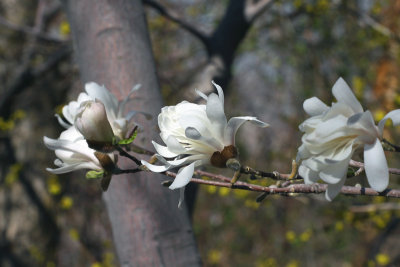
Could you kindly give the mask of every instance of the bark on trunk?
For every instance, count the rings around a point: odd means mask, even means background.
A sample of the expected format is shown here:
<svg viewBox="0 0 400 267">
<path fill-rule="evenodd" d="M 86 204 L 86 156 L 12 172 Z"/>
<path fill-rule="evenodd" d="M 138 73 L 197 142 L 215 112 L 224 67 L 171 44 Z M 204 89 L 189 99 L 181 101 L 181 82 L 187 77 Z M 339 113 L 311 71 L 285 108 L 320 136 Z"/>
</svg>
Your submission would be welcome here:
<svg viewBox="0 0 400 267">
<path fill-rule="evenodd" d="M 141 99 L 131 103 L 127 108 L 147 112 L 155 116 L 151 122 L 144 120 L 140 121 L 145 130 L 139 136 L 135 142 L 142 146 L 149 148 L 151 139 L 157 139 L 156 120 L 162 104 L 152 53 L 141 1 L 123 0 L 108 1 L 104 0 L 67 0 L 63 2 L 69 19 L 72 31 L 76 59 L 78 63 L 83 83 L 93 81 L 104 85 L 120 99 L 127 95 L 134 84 L 141 83 L 142 87 L 135 96 Z M 200 262 L 190 223 L 185 209 L 177 210 L 178 192 L 163 188 L 160 184 L 163 176 L 147 173 L 129 175 L 121 175 L 113 177 L 109 188 L 104 197 L 113 230 L 114 240 L 121 266 L 199 266 Z M 132 167 L 132 163 L 120 158 L 119 165 L 123 168 Z"/>
</svg>

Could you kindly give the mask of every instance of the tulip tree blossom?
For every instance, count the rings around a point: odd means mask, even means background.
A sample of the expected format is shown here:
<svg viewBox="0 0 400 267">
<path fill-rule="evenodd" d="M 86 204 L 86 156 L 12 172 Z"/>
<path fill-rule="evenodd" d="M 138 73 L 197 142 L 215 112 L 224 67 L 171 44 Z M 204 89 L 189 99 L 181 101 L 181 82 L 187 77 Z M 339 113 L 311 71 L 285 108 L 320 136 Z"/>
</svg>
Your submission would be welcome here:
<svg viewBox="0 0 400 267">
<path fill-rule="evenodd" d="M 303 105 L 304 111 L 311 116 L 298 127 L 304 134 L 302 138 L 302 144 L 299 148 L 297 158 L 301 162 L 299 173 L 308 185 L 314 183 L 320 179 L 328 184 L 326 198 L 330 201 L 339 193 L 345 182 L 348 166 L 353 153 L 358 149 L 363 149 L 366 176 L 371 187 L 378 192 L 382 192 L 387 188 L 389 181 L 388 166 L 381 143 L 384 125 L 387 119 L 391 119 L 394 125 L 400 124 L 400 110 L 395 110 L 387 114 L 376 126 L 370 111 L 364 111 L 361 105 L 343 79 L 339 78 L 331 90 L 337 101 L 330 107 L 315 97 L 306 100 Z"/>
<path fill-rule="evenodd" d="M 112 128 L 114 135 L 120 139 L 124 139 L 128 129 L 127 125 L 130 120 L 137 112 L 133 111 L 129 112 L 125 117 L 123 114 L 126 103 L 129 101 L 131 94 L 140 88 L 140 84 L 135 86 L 124 100 L 120 101 L 109 91 L 103 86 L 101 86 L 94 82 L 90 82 L 85 85 L 85 89 L 86 93 L 83 92 L 79 94 L 77 101 L 72 101 L 67 105 L 63 107 L 62 113 L 65 119 L 68 123 L 64 122 L 59 116 L 58 119 L 61 125 L 67 128 L 75 124 L 76 117 L 78 115 L 82 105 L 85 105 L 85 102 L 91 102 L 98 101 L 104 104 L 108 121 Z"/>
<path fill-rule="evenodd" d="M 55 151 L 57 158 L 54 163 L 58 168 L 53 169 L 49 168 L 45 169 L 48 171 L 55 174 L 60 174 L 69 172 L 81 169 L 99 170 L 103 170 L 103 166 L 95 154 L 96 150 L 89 148 L 89 147 L 86 141 L 81 134 L 77 131 L 75 127 L 69 127 L 67 130 L 63 131 L 58 139 L 52 139 L 45 136 L 44 141 L 45 145 L 50 149 Z M 108 156 L 111 161 L 115 162 L 114 156 L 111 152 Z"/>
<path fill-rule="evenodd" d="M 224 96 L 222 88 L 213 82 L 219 94 L 212 93 L 208 96 L 196 90 L 197 94 L 207 101 L 206 105 L 195 104 L 184 101 L 174 106 L 169 106 L 163 107 L 158 117 L 158 124 L 161 132 L 160 135 L 166 146 L 161 145 L 153 141 L 153 144 L 157 152 L 156 156 L 163 165 L 153 165 L 145 161 L 141 161 L 147 168 L 154 172 L 163 172 L 176 167 L 181 167 L 175 179 L 169 188 L 174 189 L 181 188 L 179 206 L 181 205 L 183 198 L 184 187 L 189 183 L 196 167 L 207 164 L 211 164 L 217 167 L 225 167 L 228 159 L 237 157 L 237 151 L 235 145 L 235 135 L 238 129 L 244 122 L 249 121 L 258 126 L 265 127 L 269 125 L 253 117 L 248 116 L 240 117 L 234 117 L 227 121 L 224 111 Z"/>
</svg>

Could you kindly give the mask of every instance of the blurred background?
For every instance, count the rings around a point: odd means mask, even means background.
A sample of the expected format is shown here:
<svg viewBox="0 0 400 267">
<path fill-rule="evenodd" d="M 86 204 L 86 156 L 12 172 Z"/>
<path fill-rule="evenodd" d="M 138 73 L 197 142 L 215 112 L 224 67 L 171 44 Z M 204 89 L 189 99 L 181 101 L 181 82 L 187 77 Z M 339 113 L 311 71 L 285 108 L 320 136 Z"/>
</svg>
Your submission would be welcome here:
<svg viewBox="0 0 400 267">
<path fill-rule="evenodd" d="M 235 14 L 233 1 L 163 0 L 158 2 L 144 1 L 145 10 L 163 96 L 166 104 L 173 105 L 185 99 L 196 101 L 194 88 L 206 92 L 211 90 L 209 81 L 213 78 L 223 86 L 226 95 L 225 108 L 227 116 L 251 115 L 271 124 L 268 129 L 260 129 L 249 125 L 240 129 L 237 138 L 241 161 L 257 169 L 288 173 L 300 142 L 298 126 L 306 117 L 302 109 L 302 101 L 315 95 L 329 105 L 333 100 L 331 93 L 332 84 L 341 76 L 345 79 L 363 105 L 369 108 L 378 122 L 389 110 L 400 108 L 400 15 L 400 1 L 288 0 L 272 1 L 241 28 L 234 24 L 230 31 L 243 33 L 240 38 L 232 39 L 223 23 Z M 53 166 L 54 153 L 43 146 L 43 136 L 57 138 L 62 130 L 54 116 L 69 101 L 75 99 L 83 88 L 74 59 L 69 25 L 59 0 L 1 0 L 0 5 L 0 266 L 85 266 L 98 267 L 119 266 L 114 249 L 111 232 L 98 181 L 85 180 L 83 172 L 57 176 L 44 171 L 46 167 Z M 205 266 L 291 266 L 400 266 L 400 202 L 394 199 L 339 196 L 329 204 L 322 195 L 269 196 L 261 203 L 256 202 L 257 193 L 200 185 L 192 220 L 199 250 Z M 388 126 L 384 136 L 396 144 L 400 144 L 399 130 Z M 390 167 L 400 167 L 400 156 L 387 153 Z M 350 180 L 348 184 L 368 186 L 363 176 Z M 399 177 L 392 175 L 390 187 L 400 188 Z M 264 180 L 255 183 L 270 185 L 274 181 Z M 227 57 L 223 52 L 230 50 Z"/>
</svg>

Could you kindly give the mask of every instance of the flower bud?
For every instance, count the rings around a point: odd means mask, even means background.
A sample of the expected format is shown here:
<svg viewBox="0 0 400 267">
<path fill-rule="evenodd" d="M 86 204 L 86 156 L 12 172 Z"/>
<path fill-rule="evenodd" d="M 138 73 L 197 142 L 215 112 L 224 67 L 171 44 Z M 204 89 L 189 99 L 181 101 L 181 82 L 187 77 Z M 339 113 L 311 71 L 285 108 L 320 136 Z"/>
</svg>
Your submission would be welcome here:
<svg viewBox="0 0 400 267">
<path fill-rule="evenodd" d="M 95 101 L 87 101 L 82 103 L 79 110 L 78 114 L 75 120 L 75 126 L 80 133 L 84 136 L 87 141 L 96 142 L 100 142 L 109 143 L 113 141 L 114 135 L 112 128 L 108 120 L 104 104 L 97 100 Z"/>
</svg>

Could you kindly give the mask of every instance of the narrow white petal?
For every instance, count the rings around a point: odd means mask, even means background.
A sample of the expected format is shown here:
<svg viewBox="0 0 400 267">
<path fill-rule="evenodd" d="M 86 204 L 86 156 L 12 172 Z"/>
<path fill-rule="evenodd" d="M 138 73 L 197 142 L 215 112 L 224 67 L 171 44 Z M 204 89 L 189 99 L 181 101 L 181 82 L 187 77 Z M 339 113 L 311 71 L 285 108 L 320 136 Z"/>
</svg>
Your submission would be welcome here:
<svg viewBox="0 0 400 267">
<path fill-rule="evenodd" d="M 247 121 L 248 121 L 257 126 L 262 127 L 267 127 L 270 125 L 259 120 L 255 117 L 247 116 L 242 116 L 240 117 L 232 117 L 227 124 L 227 126 L 224 132 L 224 141 L 225 145 L 233 144 L 234 146 L 235 142 L 235 136 L 237 131 L 241 125 Z"/>
<path fill-rule="evenodd" d="M 195 162 L 194 162 L 189 165 L 180 169 L 176 177 L 173 182 L 170 186 L 169 188 L 172 189 L 181 188 L 187 185 L 192 177 L 194 172 Z"/>
<path fill-rule="evenodd" d="M 338 102 L 342 102 L 346 104 L 352 108 L 355 113 L 359 113 L 364 111 L 361 105 L 353 93 L 350 88 L 344 80 L 345 79 L 339 78 L 334 85 L 332 89 L 332 92 L 335 97 L 338 101 Z"/>
<path fill-rule="evenodd" d="M 208 97 L 203 93 L 197 89 L 195 89 L 195 92 L 202 98 L 207 101 Z"/>
<path fill-rule="evenodd" d="M 378 126 L 381 134 L 382 134 L 385 123 L 388 119 L 391 119 L 393 123 L 394 126 L 396 126 L 400 124 L 400 109 L 396 109 L 398 110 L 394 110 L 385 115 L 383 119 L 379 122 Z"/>
<path fill-rule="evenodd" d="M 220 86 L 213 81 L 212 82 L 212 83 L 216 88 L 217 89 L 219 98 L 222 104 L 223 107 L 224 104 L 224 93 L 222 88 L 220 87 L 222 86 Z"/>
<path fill-rule="evenodd" d="M 115 117 L 118 110 L 118 101 L 114 95 L 103 86 L 101 86 L 94 82 L 90 82 L 85 84 L 85 89 L 89 96 L 95 99 L 99 100 L 103 103 L 107 110 L 107 115 L 112 116 L 110 117 Z"/>
<path fill-rule="evenodd" d="M 308 168 L 303 165 L 300 165 L 299 170 L 298 169 L 299 174 L 304 180 L 305 184 L 311 184 L 316 183 L 319 179 L 318 173 Z"/>
<path fill-rule="evenodd" d="M 335 184 L 328 184 L 327 191 L 326 189 L 325 196 L 328 201 L 331 201 L 338 195 L 342 188 L 344 184 L 346 179 L 341 179 L 339 183 Z"/>
<path fill-rule="evenodd" d="M 67 123 L 57 114 L 55 114 L 55 116 L 57 119 L 60 125 L 66 129 L 70 128 L 72 125 Z"/>
<path fill-rule="evenodd" d="M 101 170 L 102 168 L 91 162 L 82 162 L 84 163 L 65 164 L 61 167 L 53 169 L 51 168 L 46 168 L 46 170 L 54 174 L 61 174 L 70 172 L 82 169 L 88 169 L 97 170 Z"/>
<path fill-rule="evenodd" d="M 217 134 L 219 138 L 223 138 L 223 132 L 227 124 L 226 115 L 225 117 L 223 102 L 222 104 L 220 100 L 216 94 L 213 93 L 208 96 L 208 99 L 206 107 L 206 111 L 208 119 L 210 120 L 213 125 L 213 129 L 216 134 Z"/>
<path fill-rule="evenodd" d="M 149 163 L 144 160 L 141 160 L 141 163 L 146 166 L 149 170 L 153 172 L 157 172 L 157 173 L 166 171 L 172 167 L 170 166 L 158 165 L 154 165 Z"/>
<path fill-rule="evenodd" d="M 376 139 L 374 144 L 366 144 L 364 147 L 364 157 L 365 169 L 368 181 L 371 187 L 375 190 L 379 192 L 383 191 L 387 188 L 389 181 L 389 176 L 388 167 L 384 152 L 381 144 L 379 140 L 380 139 Z"/>
<path fill-rule="evenodd" d="M 304 101 L 303 106 L 304 109 L 307 114 L 311 116 L 315 116 L 320 115 L 329 109 L 329 107 L 318 98 L 317 97 L 313 97 Z"/>
<path fill-rule="evenodd" d="M 185 187 L 183 187 L 179 189 L 180 195 L 178 204 L 178 208 L 181 209 L 182 209 L 182 205 L 184 201 L 184 197 Z"/>
<path fill-rule="evenodd" d="M 130 98 L 133 93 L 141 88 L 141 84 L 136 84 L 131 90 L 127 96 L 126 96 L 124 100 L 118 103 L 118 108 L 117 117 L 122 117 L 123 111 L 124 113 L 126 103 L 130 100 Z"/>
<path fill-rule="evenodd" d="M 161 145 L 153 141 L 152 142 L 152 143 L 158 154 L 159 154 L 164 157 L 168 158 L 172 158 L 177 156 L 179 155 L 169 150 L 168 147 L 164 146 Z"/>
</svg>

